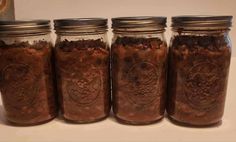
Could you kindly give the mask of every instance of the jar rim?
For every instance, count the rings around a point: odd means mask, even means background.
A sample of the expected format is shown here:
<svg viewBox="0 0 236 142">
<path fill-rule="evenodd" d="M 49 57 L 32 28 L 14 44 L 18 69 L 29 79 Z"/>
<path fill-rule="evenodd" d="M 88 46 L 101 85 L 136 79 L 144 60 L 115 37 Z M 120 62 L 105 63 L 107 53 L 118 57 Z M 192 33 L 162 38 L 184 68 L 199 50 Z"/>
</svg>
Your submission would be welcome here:
<svg viewBox="0 0 236 142">
<path fill-rule="evenodd" d="M 43 20 L 39 19 L 41 20 L 20 20 L 0 21 L 0 36 L 16 36 L 33 35 L 38 35 L 47 34 L 51 32 L 50 20 Z"/>
<path fill-rule="evenodd" d="M 163 31 L 165 30 L 167 17 L 157 16 L 137 16 L 135 17 L 120 17 L 112 18 L 112 24 L 113 32 L 134 32 L 151 31 Z"/>
<path fill-rule="evenodd" d="M 62 19 L 55 19 L 54 22 L 54 30 L 55 30 L 57 34 L 64 34 L 89 33 L 95 33 L 99 32 L 103 33 L 107 31 L 108 28 L 107 23 L 108 19 L 104 18 L 66 18 Z"/>
<path fill-rule="evenodd" d="M 176 16 L 172 17 L 172 26 L 171 24 L 172 30 L 182 29 L 183 30 L 224 30 L 229 29 L 232 25 L 232 20 L 233 16 L 219 16 L 201 15 L 185 15 L 181 16 Z"/>
</svg>

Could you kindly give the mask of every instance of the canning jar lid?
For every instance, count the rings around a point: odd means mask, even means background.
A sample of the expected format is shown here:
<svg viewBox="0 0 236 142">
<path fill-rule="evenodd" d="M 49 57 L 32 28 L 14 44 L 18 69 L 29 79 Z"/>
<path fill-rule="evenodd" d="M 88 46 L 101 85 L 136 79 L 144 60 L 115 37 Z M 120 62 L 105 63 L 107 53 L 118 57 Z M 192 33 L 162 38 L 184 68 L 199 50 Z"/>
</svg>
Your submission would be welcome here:
<svg viewBox="0 0 236 142">
<path fill-rule="evenodd" d="M 133 32 L 158 31 L 165 31 L 166 23 L 166 17 L 162 17 L 144 16 L 141 16 L 137 17 L 122 17 L 112 18 L 112 24 L 113 32 Z"/>
<path fill-rule="evenodd" d="M 172 17 L 172 25 L 171 25 L 173 30 L 180 30 L 178 29 L 187 30 L 228 30 L 232 25 L 232 16 L 174 16 L 176 17 Z"/>
<path fill-rule="evenodd" d="M 108 27 L 107 24 L 107 19 L 105 18 L 70 18 L 68 19 L 58 19 L 54 20 L 54 29 L 55 29 L 57 34 L 81 34 L 89 34 L 98 33 L 102 33 L 106 32 Z"/>
<path fill-rule="evenodd" d="M 0 36 L 28 36 L 39 35 L 46 34 L 50 33 L 51 29 L 50 22 L 50 20 L 18 20 L 14 21 L 0 21 Z"/>
</svg>

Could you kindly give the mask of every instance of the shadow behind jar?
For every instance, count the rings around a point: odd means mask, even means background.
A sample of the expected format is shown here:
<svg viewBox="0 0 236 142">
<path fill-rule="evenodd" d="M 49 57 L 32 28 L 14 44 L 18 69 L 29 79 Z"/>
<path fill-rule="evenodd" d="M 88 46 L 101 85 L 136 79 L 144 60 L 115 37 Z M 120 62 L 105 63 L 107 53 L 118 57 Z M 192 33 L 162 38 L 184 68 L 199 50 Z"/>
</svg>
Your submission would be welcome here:
<svg viewBox="0 0 236 142">
<path fill-rule="evenodd" d="M 171 39 L 170 46 L 169 74 L 168 79 L 168 102 L 167 111 L 170 118 L 180 124 L 192 126 L 206 126 L 215 124 L 221 121 L 222 116 L 223 116 L 229 70 L 231 53 L 231 45 L 228 33 L 232 18 L 231 16 L 178 16 L 172 18 L 172 25 L 173 35 Z"/>
<path fill-rule="evenodd" d="M 97 121 L 101 120 L 105 118 L 109 115 L 110 109 L 110 75 L 109 47 L 107 41 L 107 19 L 99 18 L 81 18 L 79 19 L 62 19 L 54 20 L 56 33 L 57 33 L 57 38 L 55 50 L 55 54 L 57 78 L 57 84 L 59 95 L 59 99 L 60 105 L 64 119 L 69 122 L 78 123 L 88 123 Z"/>
<path fill-rule="evenodd" d="M 18 125 L 31 125 L 40 124 L 48 121 L 56 117 L 57 113 L 57 108 L 55 98 L 52 75 L 51 57 L 52 45 L 50 34 L 50 21 L 46 20 L 36 20 L 32 21 L 0 21 L 0 29 L 0 71 L 1 75 L 0 82 L 1 98 L 2 96 L 3 105 L 5 109 L 6 118 L 11 124 Z"/>
<path fill-rule="evenodd" d="M 112 26 L 114 35 L 113 39 L 111 52 L 112 62 L 112 84 L 113 106 L 114 115 L 119 122 L 128 124 L 141 125 L 153 123 L 163 118 L 165 107 L 166 86 L 167 58 L 167 48 L 164 33 L 166 25 L 166 17 L 120 17 L 112 19 Z"/>
</svg>

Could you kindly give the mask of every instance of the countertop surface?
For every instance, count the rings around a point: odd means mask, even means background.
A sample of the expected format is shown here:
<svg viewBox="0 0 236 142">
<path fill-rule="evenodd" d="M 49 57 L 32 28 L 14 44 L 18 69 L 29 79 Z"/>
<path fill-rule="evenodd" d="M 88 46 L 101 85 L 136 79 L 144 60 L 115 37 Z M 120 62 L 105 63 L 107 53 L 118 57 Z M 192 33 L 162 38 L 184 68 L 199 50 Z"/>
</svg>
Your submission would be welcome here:
<svg viewBox="0 0 236 142">
<path fill-rule="evenodd" d="M 14 142 L 18 141 L 27 142 L 32 141 L 37 142 L 52 141 L 61 142 L 65 141 L 67 142 L 71 141 L 84 142 L 94 141 L 99 142 L 123 142 L 127 141 L 132 142 L 132 141 L 141 142 L 148 142 L 159 141 L 163 142 L 167 141 L 190 142 L 198 142 L 202 141 L 211 142 L 211 141 L 218 142 L 236 142 L 236 110 L 235 112 L 236 104 L 235 102 L 236 98 L 236 73 L 236 56 L 231 61 L 231 65 L 229 79 L 226 103 L 225 109 L 225 113 L 221 124 L 217 126 L 208 128 L 193 128 L 178 126 L 172 123 L 166 118 L 159 122 L 151 125 L 143 126 L 136 126 L 124 125 L 117 123 L 113 117 L 110 117 L 105 120 L 96 123 L 88 124 L 69 124 L 58 118 L 57 118 L 50 122 L 42 125 L 26 127 L 18 127 L 10 126 L 5 123 L 5 119 L 3 113 L 3 108 L 0 99 L 0 141 L 7 142 Z"/>
</svg>

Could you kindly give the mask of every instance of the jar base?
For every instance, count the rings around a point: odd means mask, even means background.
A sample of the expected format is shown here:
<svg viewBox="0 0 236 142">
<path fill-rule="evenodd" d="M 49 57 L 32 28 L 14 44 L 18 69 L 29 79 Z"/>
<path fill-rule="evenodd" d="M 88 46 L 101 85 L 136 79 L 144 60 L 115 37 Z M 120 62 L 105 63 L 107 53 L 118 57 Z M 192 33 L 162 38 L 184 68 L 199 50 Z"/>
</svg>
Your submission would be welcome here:
<svg viewBox="0 0 236 142">
<path fill-rule="evenodd" d="M 19 123 L 8 120 L 6 120 L 6 123 L 13 126 L 20 127 L 26 127 L 35 126 L 47 123 L 51 121 L 57 117 L 58 116 L 55 116 L 51 118 L 40 122 L 28 124 L 26 123 Z"/>
<path fill-rule="evenodd" d="M 199 128 L 203 128 L 216 127 L 220 126 L 222 124 L 222 120 L 215 122 L 207 124 L 192 124 L 184 122 L 179 121 L 177 120 L 173 117 L 168 115 L 167 117 L 170 121 L 171 122 L 176 125 L 182 126 L 185 127 Z"/>
<path fill-rule="evenodd" d="M 162 121 L 164 117 L 162 116 L 156 120 L 145 122 L 137 122 L 125 120 L 120 118 L 116 116 L 114 116 L 117 121 L 118 122 L 122 124 L 129 125 L 150 125 L 161 121 L 161 119 Z"/>
<path fill-rule="evenodd" d="M 87 121 L 82 121 L 72 120 L 67 118 L 63 116 L 62 116 L 64 120 L 66 123 L 77 124 L 84 124 L 93 123 L 105 120 L 109 115 L 107 115 L 103 117 L 98 119 Z"/>
</svg>

